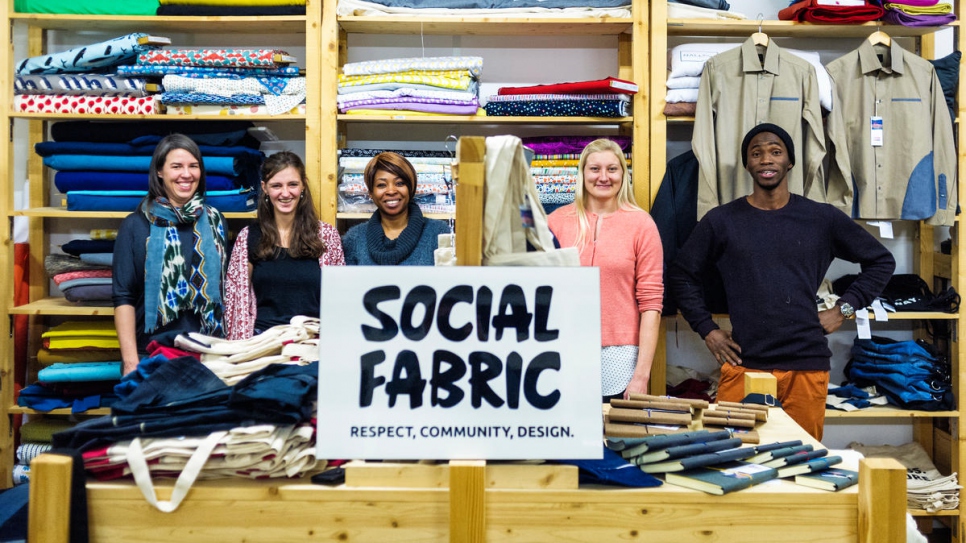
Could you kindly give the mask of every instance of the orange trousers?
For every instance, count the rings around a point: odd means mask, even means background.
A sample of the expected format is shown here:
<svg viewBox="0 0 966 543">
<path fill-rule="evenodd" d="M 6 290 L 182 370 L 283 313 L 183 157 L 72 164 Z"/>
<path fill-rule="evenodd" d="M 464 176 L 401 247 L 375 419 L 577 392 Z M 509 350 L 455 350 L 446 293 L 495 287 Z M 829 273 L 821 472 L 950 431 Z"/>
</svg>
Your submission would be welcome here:
<svg viewBox="0 0 966 543">
<path fill-rule="evenodd" d="M 744 385 L 744 372 L 761 372 L 773 374 L 777 380 L 777 398 L 781 401 L 784 411 L 809 434 L 817 440 L 822 441 L 824 427 L 825 409 L 829 378 L 829 371 L 754 370 L 725 363 L 721 368 L 721 378 L 716 400 L 738 402 L 745 398 Z"/>
</svg>

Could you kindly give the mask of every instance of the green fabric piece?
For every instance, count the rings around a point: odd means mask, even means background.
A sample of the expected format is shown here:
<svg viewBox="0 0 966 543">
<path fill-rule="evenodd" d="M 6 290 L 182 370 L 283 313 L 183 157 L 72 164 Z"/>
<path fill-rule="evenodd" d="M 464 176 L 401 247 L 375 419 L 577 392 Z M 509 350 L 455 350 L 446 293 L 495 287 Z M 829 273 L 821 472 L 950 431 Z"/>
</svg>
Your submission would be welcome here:
<svg viewBox="0 0 966 543">
<path fill-rule="evenodd" d="M 87 0 L 80 2 L 73 0 L 14 0 L 14 11 L 21 13 L 71 14 L 82 15 L 155 15 L 159 5 L 158 0 L 128 0 L 121 2 L 114 0 Z"/>
</svg>

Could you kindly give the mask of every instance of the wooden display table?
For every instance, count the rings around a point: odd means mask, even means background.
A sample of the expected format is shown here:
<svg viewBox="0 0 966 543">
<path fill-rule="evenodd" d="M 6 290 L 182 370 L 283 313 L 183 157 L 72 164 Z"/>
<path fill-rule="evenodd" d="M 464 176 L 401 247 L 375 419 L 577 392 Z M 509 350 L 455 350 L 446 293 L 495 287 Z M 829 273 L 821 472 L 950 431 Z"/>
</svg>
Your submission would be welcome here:
<svg viewBox="0 0 966 543">
<path fill-rule="evenodd" d="M 859 486 L 835 493 L 801 487 L 783 479 L 724 496 L 715 496 L 670 485 L 646 489 L 599 487 L 562 490 L 551 479 L 541 488 L 496 488 L 501 476 L 488 478 L 483 462 L 455 462 L 437 468 L 448 470 L 449 482 L 411 483 L 428 488 L 400 487 L 389 484 L 411 470 L 427 470 L 423 465 L 397 465 L 399 472 L 382 486 L 359 488 L 318 486 L 306 480 L 222 480 L 197 482 L 176 512 L 165 515 L 148 504 L 132 481 L 87 483 L 91 542 L 208 542 L 393 541 L 501 541 L 530 543 L 572 541 L 645 541 L 649 543 L 702 541 L 780 543 L 898 543 L 905 540 L 905 470 L 895 460 L 871 459 L 862 462 Z M 66 541 L 69 462 L 48 454 L 34 461 L 31 472 L 31 541 Z M 758 428 L 764 442 L 794 439 L 817 444 L 779 409 L 772 409 L 767 423 Z M 168 499 L 172 480 L 157 480 L 159 498 Z M 367 484 L 380 484 L 371 473 L 364 476 Z"/>
</svg>

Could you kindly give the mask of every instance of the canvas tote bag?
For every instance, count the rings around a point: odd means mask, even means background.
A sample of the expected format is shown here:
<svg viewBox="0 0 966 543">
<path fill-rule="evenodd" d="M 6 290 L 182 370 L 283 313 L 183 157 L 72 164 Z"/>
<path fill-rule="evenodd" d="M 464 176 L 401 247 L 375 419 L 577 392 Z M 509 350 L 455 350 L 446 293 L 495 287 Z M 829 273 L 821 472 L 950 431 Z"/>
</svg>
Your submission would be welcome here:
<svg viewBox="0 0 966 543">
<path fill-rule="evenodd" d="M 483 264 L 489 266 L 579 266 L 579 254 L 576 248 L 556 249 L 548 225 L 546 212 L 540 202 L 536 187 L 531 177 L 520 137 L 506 135 L 486 138 L 485 171 L 485 200 L 483 234 Z M 524 227 L 521 208 L 529 208 L 528 215 L 532 214 L 532 227 Z M 534 249 L 528 252 L 527 242 Z"/>
</svg>

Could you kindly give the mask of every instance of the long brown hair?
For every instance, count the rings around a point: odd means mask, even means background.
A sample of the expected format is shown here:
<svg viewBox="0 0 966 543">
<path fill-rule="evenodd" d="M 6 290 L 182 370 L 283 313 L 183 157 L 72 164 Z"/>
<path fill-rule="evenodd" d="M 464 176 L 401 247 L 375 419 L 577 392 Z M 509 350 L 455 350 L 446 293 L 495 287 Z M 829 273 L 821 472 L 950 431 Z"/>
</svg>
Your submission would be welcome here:
<svg viewBox="0 0 966 543">
<path fill-rule="evenodd" d="M 305 167 L 300 157 L 291 151 L 282 151 L 269 156 L 263 163 L 261 169 L 261 178 L 265 184 L 273 177 L 287 168 L 292 167 L 298 171 L 302 186 L 302 192 L 295 210 L 294 221 L 287 253 L 294 258 L 319 258 L 327 249 L 324 242 L 319 236 L 319 222 L 311 192 L 307 183 Z M 275 209 L 267 194 L 258 200 L 257 219 L 261 232 L 261 238 L 252 256 L 256 260 L 270 260 L 276 256 L 280 242 L 280 238 L 275 221 Z"/>
</svg>

